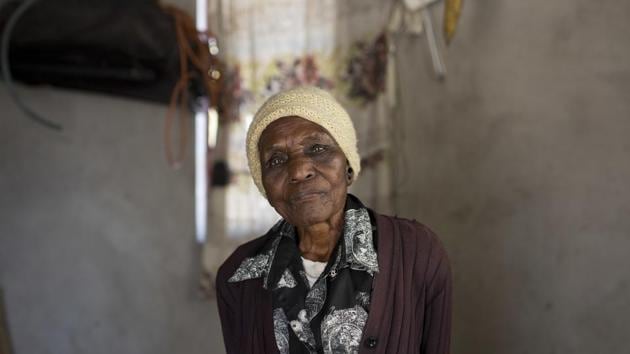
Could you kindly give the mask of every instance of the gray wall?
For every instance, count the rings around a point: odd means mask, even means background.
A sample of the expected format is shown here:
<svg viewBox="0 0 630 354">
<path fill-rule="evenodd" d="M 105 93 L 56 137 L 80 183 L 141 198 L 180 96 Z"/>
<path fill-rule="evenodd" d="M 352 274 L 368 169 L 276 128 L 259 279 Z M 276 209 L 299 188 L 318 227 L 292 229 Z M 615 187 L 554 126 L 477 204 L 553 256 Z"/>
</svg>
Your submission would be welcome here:
<svg viewBox="0 0 630 354">
<path fill-rule="evenodd" d="M 455 276 L 454 353 L 627 353 L 625 320 L 630 317 L 630 256 L 630 196 L 628 192 L 630 140 L 630 47 L 628 43 L 630 3 L 626 1 L 488 1 L 466 1 L 459 34 L 448 52 L 449 77 L 445 83 L 433 81 L 424 38 L 402 38 L 397 41 L 402 101 L 396 138 L 397 214 L 414 217 L 428 224 L 440 234 L 451 256 Z M 178 173 L 167 168 L 162 152 L 163 107 L 107 97 L 46 89 L 20 89 L 36 110 L 63 123 L 66 129 L 62 134 L 51 133 L 25 120 L 8 98 L 4 86 L 0 86 L 0 284 L 4 287 L 16 353 L 222 353 L 215 304 L 200 300 L 196 292 L 198 252 L 192 244 L 192 160 Z"/>
<path fill-rule="evenodd" d="M 445 83 L 433 81 L 425 38 L 403 38 L 398 41 L 402 91 L 401 123 L 396 136 L 406 138 L 397 148 L 398 193 L 395 204 L 399 214 L 415 217 L 433 227 L 441 236 L 449 251 L 455 274 L 454 353 L 628 353 L 628 319 L 630 315 L 630 80 L 630 2 L 623 0 L 591 1 L 577 0 L 485 1 L 466 1 L 460 30 L 447 54 L 449 77 Z"/>
<path fill-rule="evenodd" d="M 162 132 L 165 107 L 103 96 L 48 89 L 19 89 L 23 96 L 36 111 L 63 124 L 63 133 L 51 132 L 26 120 L 9 99 L 5 85 L 0 87 L 0 285 L 5 289 L 8 314 L 16 354 L 145 353 L 219 353 L 223 351 L 215 303 L 201 298 L 197 291 L 200 251 L 194 247 L 192 160 L 190 156 L 183 170 L 173 171 L 168 167 L 163 155 Z"/>
</svg>

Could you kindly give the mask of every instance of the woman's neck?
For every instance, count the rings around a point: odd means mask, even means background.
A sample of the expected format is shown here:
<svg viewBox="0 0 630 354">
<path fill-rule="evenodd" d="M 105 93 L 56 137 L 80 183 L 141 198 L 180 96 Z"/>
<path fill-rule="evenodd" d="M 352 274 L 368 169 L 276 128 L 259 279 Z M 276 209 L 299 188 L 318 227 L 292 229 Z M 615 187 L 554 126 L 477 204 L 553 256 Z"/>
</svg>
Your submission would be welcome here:
<svg viewBox="0 0 630 354">
<path fill-rule="evenodd" d="M 343 228 L 343 213 L 334 217 L 333 220 L 304 227 L 297 227 L 297 231 L 299 238 L 299 247 L 302 257 L 314 261 L 323 262 L 327 262 L 330 258 L 335 247 L 341 235 Z"/>
</svg>

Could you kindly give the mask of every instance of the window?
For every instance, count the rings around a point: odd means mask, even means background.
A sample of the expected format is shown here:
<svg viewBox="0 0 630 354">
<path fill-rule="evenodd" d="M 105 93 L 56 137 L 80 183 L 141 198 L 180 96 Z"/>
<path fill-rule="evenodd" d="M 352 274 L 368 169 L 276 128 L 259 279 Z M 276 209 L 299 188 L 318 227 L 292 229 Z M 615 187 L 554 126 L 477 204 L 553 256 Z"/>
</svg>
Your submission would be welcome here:
<svg viewBox="0 0 630 354">
<path fill-rule="evenodd" d="M 247 129 L 252 120 L 253 116 L 250 114 L 243 117 L 241 121 L 229 124 L 229 139 L 227 156 L 232 173 L 232 181 L 227 187 L 225 197 L 226 213 L 225 217 L 226 223 L 226 237 L 233 240 L 248 239 L 264 234 L 280 217 L 260 193 L 253 181 L 249 172 L 245 148 L 245 144 Z"/>
</svg>

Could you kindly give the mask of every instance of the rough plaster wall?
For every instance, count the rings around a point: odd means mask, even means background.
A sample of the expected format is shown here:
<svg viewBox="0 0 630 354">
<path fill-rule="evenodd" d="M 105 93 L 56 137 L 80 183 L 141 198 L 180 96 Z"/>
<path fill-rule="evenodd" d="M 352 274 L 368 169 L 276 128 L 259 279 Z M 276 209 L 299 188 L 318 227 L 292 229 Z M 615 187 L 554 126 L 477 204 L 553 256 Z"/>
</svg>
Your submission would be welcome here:
<svg viewBox="0 0 630 354">
<path fill-rule="evenodd" d="M 178 172 L 169 169 L 163 156 L 162 129 L 165 107 L 134 101 L 46 88 L 35 89 L 19 88 L 22 95 L 34 109 L 64 125 L 63 133 L 52 132 L 28 121 L 9 99 L 5 86 L 0 85 L 0 285 L 5 289 L 9 320 L 16 354 L 147 353 L 221 353 L 223 349 L 215 302 L 201 300 L 196 292 L 199 267 L 198 250 L 194 247 L 192 159 L 189 157 L 184 169 Z"/>
<path fill-rule="evenodd" d="M 442 237 L 451 257 L 455 275 L 454 353 L 629 353 L 627 320 L 630 316 L 630 81 L 629 2 L 625 0 L 593 1 L 514 1 L 466 1 L 460 31 L 447 54 L 449 77 L 445 83 L 433 81 L 425 38 L 403 38 L 398 41 L 402 104 L 398 139 L 405 138 L 396 167 L 398 194 L 395 203 L 399 214 L 415 217 L 433 227 Z"/>
</svg>

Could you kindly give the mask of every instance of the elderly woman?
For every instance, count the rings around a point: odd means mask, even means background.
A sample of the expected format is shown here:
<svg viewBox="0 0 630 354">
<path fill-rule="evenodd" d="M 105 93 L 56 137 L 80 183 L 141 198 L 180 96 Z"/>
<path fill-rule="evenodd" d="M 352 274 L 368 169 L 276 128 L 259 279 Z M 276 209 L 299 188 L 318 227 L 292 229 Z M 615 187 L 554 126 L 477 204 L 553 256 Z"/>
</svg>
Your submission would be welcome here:
<svg viewBox="0 0 630 354">
<path fill-rule="evenodd" d="M 449 352 L 451 317 L 451 276 L 447 256 L 436 236 L 425 226 L 413 221 L 382 215 L 369 209 L 346 191 L 360 172 L 360 161 L 356 145 L 356 134 L 348 114 L 327 92 L 311 87 L 301 87 L 273 95 L 256 114 L 247 134 L 247 155 L 252 176 L 260 191 L 282 218 L 265 235 L 239 247 L 220 268 L 217 278 L 217 296 L 226 350 L 230 353 L 410 353 L 444 354 Z"/>
</svg>

